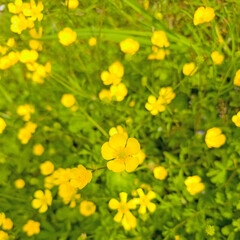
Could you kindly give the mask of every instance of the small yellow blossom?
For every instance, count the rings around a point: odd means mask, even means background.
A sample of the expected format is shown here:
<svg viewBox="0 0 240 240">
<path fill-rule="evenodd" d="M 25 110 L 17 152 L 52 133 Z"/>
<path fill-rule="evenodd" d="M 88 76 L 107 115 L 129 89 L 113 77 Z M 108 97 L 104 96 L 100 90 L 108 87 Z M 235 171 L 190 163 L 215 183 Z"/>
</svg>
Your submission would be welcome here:
<svg viewBox="0 0 240 240">
<path fill-rule="evenodd" d="M 6 127 L 6 124 L 3 118 L 0 117 L 0 134 L 2 134 L 2 133 Z"/>
<path fill-rule="evenodd" d="M 70 182 L 72 186 L 79 189 L 83 189 L 87 184 L 91 182 L 92 178 L 92 173 L 91 171 L 86 169 L 83 165 L 80 165 L 76 168 L 72 168 L 70 171 Z"/>
<path fill-rule="evenodd" d="M 120 42 L 120 45 L 121 51 L 127 54 L 133 55 L 138 51 L 140 46 L 138 42 L 130 38 L 126 39 L 125 40 Z"/>
<path fill-rule="evenodd" d="M 40 168 L 41 174 L 46 176 L 47 175 L 51 175 L 49 174 L 53 173 L 54 169 L 54 166 L 52 162 L 48 161 L 45 162 L 40 165 Z"/>
<path fill-rule="evenodd" d="M 30 63 L 35 62 L 38 58 L 38 52 L 34 50 L 29 50 L 25 49 L 21 51 L 20 56 L 19 58 L 20 62 L 25 63 Z"/>
<path fill-rule="evenodd" d="M 66 107 L 70 108 L 71 107 L 75 104 L 76 101 L 74 96 L 71 94 L 63 94 L 61 99 L 61 103 Z"/>
<path fill-rule="evenodd" d="M 99 99 L 103 101 L 108 100 L 106 101 L 111 101 L 112 98 L 110 90 L 106 89 L 102 89 L 100 93 L 99 94 Z"/>
<path fill-rule="evenodd" d="M 115 199 L 111 199 L 109 202 L 109 208 L 114 210 L 118 210 L 118 211 L 114 218 L 114 221 L 119 222 L 121 222 L 125 230 L 127 230 L 134 229 L 136 226 L 136 219 L 129 210 L 137 208 L 136 207 L 136 205 L 133 199 L 128 202 L 127 201 L 127 196 L 128 194 L 124 192 L 121 192 L 120 195 L 120 203 L 119 201 Z"/>
<path fill-rule="evenodd" d="M 34 144 L 33 150 L 33 154 L 39 156 L 41 156 L 44 152 L 44 148 L 42 144 L 36 144 L 35 146 Z"/>
<path fill-rule="evenodd" d="M 4 232 L 5 231 L 0 230 L 0 240 L 9 240 L 9 237 L 8 233 Z"/>
<path fill-rule="evenodd" d="M 124 134 L 127 138 L 128 136 L 128 134 L 127 133 L 122 126 L 118 125 L 119 126 L 113 127 L 109 130 L 109 135 L 112 136 L 116 134 Z"/>
<path fill-rule="evenodd" d="M 101 74 L 101 78 L 103 82 L 104 85 L 108 85 L 113 84 L 115 85 L 120 83 L 124 74 L 124 68 L 123 66 L 120 62 L 116 61 L 111 65 L 109 67 L 109 71 L 103 71 Z"/>
<path fill-rule="evenodd" d="M 29 121 L 31 116 L 31 113 L 32 115 L 35 111 L 35 110 L 34 106 L 27 104 L 23 105 L 18 106 L 17 110 L 17 114 L 21 116 L 23 116 L 23 120 L 25 121 Z"/>
<path fill-rule="evenodd" d="M 25 181 L 22 179 L 17 179 L 14 183 L 14 184 L 17 189 L 21 189 L 24 188 L 25 184 Z"/>
<path fill-rule="evenodd" d="M 164 47 L 169 47 L 170 44 L 169 43 L 166 35 L 164 31 L 155 31 L 153 34 L 152 38 L 151 39 L 152 44 L 159 47 L 163 48 Z"/>
<path fill-rule="evenodd" d="M 61 30 L 58 34 L 59 41 L 62 45 L 67 46 L 71 44 L 76 41 L 77 37 L 76 31 L 75 33 L 71 28 L 67 27 L 66 29 L 65 27 L 62 31 Z"/>
<path fill-rule="evenodd" d="M 190 176 L 192 177 L 188 177 L 184 182 L 187 187 L 187 191 L 192 195 L 194 195 L 204 190 L 205 186 L 204 185 L 201 181 L 201 178 L 198 176 Z"/>
<path fill-rule="evenodd" d="M 156 198 L 156 194 L 152 191 L 149 191 L 147 195 L 145 195 L 142 188 L 136 189 L 139 196 L 139 198 L 134 198 L 134 200 L 135 204 L 139 204 L 140 206 L 139 210 L 137 211 L 141 214 L 145 214 L 147 208 L 150 212 L 154 212 L 156 209 L 156 205 L 150 201 L 155 198 Z"/>
<path fill-rule="evenodd" d="M 34 133 L 37 127 L 37 124 L 30 122 L 28 122 L 24 127 L 19 130 L 18 134 L 18 138 L 21 142 L 23 144 L 27 144 L 31 138 L 33 133 Z"/>
<path fill-rule="evenodd" d="M 218 51 L 215 51 L 211 53 L 211 57 L 213 61 L 216 65 L 218 65 L 222 64 L 223 60 L 224 60 L 224 56 L 219 53 Z"/>
<path fill-rule="evenodd" d="M 45 194 L 43 191 L 39 190 L 34 193 L 34 195 L 35 199 L 32 201 L 32 205 L 34 209 L 39 209 L 38 211 L 41 213 L 43 213 L 47 211 L 48 210 L 48 206 L 51 206 L 52 202 L 52 196 L 51 192 L 47 189 L 46 191 L 45 189 Z"/>
<path fill-rule="evenodd" d="M 111 96 L 115 98 L 117 100 L 115 101 L 120 101 L 124 100 L 125 96 L 127 95 L 128 91 L 124 83 L 121 83 L 117 85 L 112 85 L 110 88 L 110 90 Z"/>
<path fill-rule="evenodd" d="M 194 20 L 193 18 L 194 25 L 202 24 L 203 23 L 209 22 L 215 17 L 215 13 L 213 8 L 209 7 L 200 7 L 195 11 L 194 16 Z"/>
<path fill-rule="evenodd" d="M 234 85 L 239 86 L 240 86 L 240 68 L 236 73 L 234 79 L 234 83 L 233 81 Z"/>
<path fill-rule="evenodd" d="M 107 164 L 108 169 L 113 171 L 114 172 L 121 172 L 125 170 L 128 172 L 132 172 L 133 171 L 138 167 L 139 163 L 139 159 L 133 156 L 138 154 L 140 150 L 140 145 L 138 141 L 134 138 L 129 138 L 124 134 L 116 134 L 112 136 L 111 136 L 109 140 L 109 142 L 104 143 L 101 149 L 101 152 L 104 159 L 109 160 Z"/>
<path fill-rule="evenodd" d="M 22 12 L 23 8 L 23 5 L 22 0 L 15 0 L 15 2 L 13 3 L 9 3 L 8 6 L 8 10 L 10 13 L 17 14 L 21 12 Z M 30 7 L 30 5 L 27 6 Z"/>
<path fill-rule="evenodd" d="M 80 213 L 85 216 L 89 216 L 93 214 L 94 214 L 94 213 L 96 210 L 96 206 L 93 202 L 89 201 L 85 201 L 87 200 L 83 201 L 80 204 Z"/>
<path fill-rule="evenodd" d="M 32 220 L 28 220 L 28 221 L 23 227 L 23 231 L 26 232 L 27 236 L 30 236 L 28 237 L 35 235 L 35 234 L 39 234 L 40 230 L 40 223 Z"/>
<path fill-rule="evenodd" d="M 43 43 L 41 41 L 35 40 L 30 40 L 29 42 L 29 46 L 32 50 L 41 51 L 42 51 L 42 47 Z"/>
<path fill-rule="evenodd" d="M 6 218 L 5 213 L 1 212 L 0 213 L 0 225 L 1 227 L 4 222 Z"/>
<path fill-rule="evenodd" d="M 192 63 L 188 63 L 184 64 L 183 69 L 183 74 L 186 76 L 192 76 L 196 73 L 197 69 L 197 68 L 194 62 L 190 62 Z"/>
<path fill-rule="evenodd" d="M 232 117 L 232 121 L 234 122 L 237 127 L 240 127 L 240 110 L 237 114 Z"/>
<path fill-rule="evenodd" d="M 176 94 L 174 93 L 172 88 L 170 87 L 163 87 L 165 88 L 161 88 L 159 91 L 159 98 L 161 103 L 164 104 L 170 104 L 173 99 L 175 98 Z"/>
<path fill-rule="evenodd" d="M 7 46 L 10 47 L 14 47 L 15 45 L 15 39 L 13 38 L 9 38 L 7 42 Z"/>
<path fill-rule="evenodd" d="M 44 8 L 43 4 L 40 0 L 37 5 L 34 0 L 30 0 L 30 6 L 32 7 L 28 8 L 24 8 L 23 10 L 23 14 L 28 17 L 29 17 L 29 20 L 36 21 L 36 20 L 41 21 L 43 19 L 43 15 L 42 12 Z"/>
<path fill-rule="evenodd" d="M 77 0 L 65 0 L 65 5 L 70 9 L 74 9 L 78 7 L 79 3 L 79 1 Z"/>
<path fill-rule="evenodd" d="M 156 115 L 160 112 L 161 112 L 165 111 L 166 107 L 166 106 L 161 103 L 160 99 L 157 99 L 155 96 L 151 95 L 148 97 L 148 101 L 145 105 L 145 107 L 152 115 Z"/>
<path fill-rule="evenodd" d="M 165 168 L 161 166 L 157 166 L 159 167 L 156 167 L 153 169 L 153 173 L 155 178 L 160 180 L 164 180 L 167 176 L 168 174 Z"/>
<path fill-rule="evenodd" d="M 213 127 L 215 128 L 208 129 L 205 137 L 205 141 L 209 149 L 210 148 L 218 148 L 222 146 L 226 141 L 226 137 L 223 133 L 222 135 L 222 132 L 220 128 Z"/>
<path fill-rule="evenodd" d="M 89 46 L 95 46 L 97 42 L 97 39 L 95 37 L 91 37 L 88 42 Z"/>
<path fill-rule="evenodd" d="M 26 17 L 22 14 L 18 14 L 20 15 L 15 15 L 11 17 L 11 24 L 10 28 L 12 32 L 20 34 L 22 33 L 22 31 L 28 28 L 33 28 L 34 26 L 34 22 L 32 20 L 25 18 Z"/>
<path fill-rule="evenodd" d="M 13 223 L 11 219 L 9 218 L 5 218 L 5 219 L 2 225 L 2 229 L 5 230 L 11 230 L 13 227 Z"/>
<path fill-rule="evenodd" d="M 163 49 L 158 49 L 157 47 L 153 46 L 152 49 L 153 49 L 153 53 L 152 53 L 148 56 L 148 60 L 164 60 L 166 55 L 166 51 Z"/>
</svg>

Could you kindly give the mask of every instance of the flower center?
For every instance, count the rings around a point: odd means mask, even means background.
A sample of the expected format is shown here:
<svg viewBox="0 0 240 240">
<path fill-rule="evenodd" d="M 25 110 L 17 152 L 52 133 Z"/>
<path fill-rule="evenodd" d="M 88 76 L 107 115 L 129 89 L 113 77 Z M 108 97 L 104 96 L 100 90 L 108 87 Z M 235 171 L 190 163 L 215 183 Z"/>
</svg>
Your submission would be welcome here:
<svg viewBox="0 0 240 240">
<path fill-rule="evenodd" d="M 124 213 L 126 213 L 128 210 L 127 204 L 125 203 L 120 203 L 119 210 L 119 212 Z"/>
<path fill-rule="evenodd" d="M 143 196 L 139 199 L 141 199 L 141 205 L 143 205 L 147 206 L 149 204 L 149 200 L 147 196 Z"/>
<path fill-rule="evenodd" d="M 125 150 L 121 150 L 119 153 L 119 158 L 126 158 L 127 154 L 126 154 Z"/>
</svg>

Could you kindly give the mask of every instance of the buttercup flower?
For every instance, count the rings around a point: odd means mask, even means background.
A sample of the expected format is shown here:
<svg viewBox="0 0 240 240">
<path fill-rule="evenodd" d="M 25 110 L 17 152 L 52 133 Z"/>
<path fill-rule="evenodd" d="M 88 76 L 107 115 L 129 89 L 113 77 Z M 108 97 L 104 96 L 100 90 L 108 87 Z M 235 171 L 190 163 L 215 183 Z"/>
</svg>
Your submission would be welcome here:
<svg viewBox="0 0 240 240">
<path fill-rule="evenodd" d="M 5 219 L 2 225 L 2 229 L 5 230 L 11 230 L 13 227 L 13 223 L 11 219 L 9 218 L 5 218 Z"/>
<path fill-rule="evenodd" d="M 109 130 L 109 135 L 112 136 L 116 134 L 124 134 L 127 138 L 128 136 L 128 134 L 127 133 L 122 126 L 118 125 L 119 126 L 113 127 Z"/>
<path fill-rule="evenodd" d="M 34 133 L 37 127 L 37 124 L 31 122 L 27 122 L 29 123 L 26 123 L 24 127 L 19 130 L 18 134 L 18 138 L 21 142 L 23 144 L 27 144 L 31 138 L 33 133 Z"/>
<path fill-rule="evenodd" d="M 73 106 L 74 105 L 76 101 L 74 96 L 71 94 L 63 94 L 61 99 L 61 103 L 66 107 L 68 107 L 68 108 Z"/>
<path fill-rule="evenodd" d="M 215 51 L 211 53 L 211 57 L 213 61 L 216 65 L 218 65 L 222 64 L 223 60 L 224 60 L 224 56 L 219 53 L 218 51 Z"/>
<path fill-rule="evenodd" d="M 93 214 L 96 210 L 96 206 L 93 202 L 89 201 L 82 201 L 80 204 L 80 213 L 85 216 L 89 216 Z"/>
<path fill-rule="evenodd" d="M 6 124 L 3 118 L 0 117 L 0 134 L 3 132 L 6 127 Z"/>
<path fill-rule="evenodd" d="M 119 201 L 115 199 L 111 199 L 109 202 L 109 208 L 114 210 L 118 210 L 118 213 L 115 215 L 114 220 L 114 221 L 119 222 L 121 222 L 125 230 L 129 230 L 135 228 L 136 226 L 136 219 L 129 210 L 137 208 L 136 207 L 136 205 L 133 199 L 128 202 L 127 201 L 127 196 L 128 194 L 124 192 L 122 192 L 121 191 L 120 196 L 121 201 L 119 203 Z"/>
<path fill-rule="evenodd" d="M 58 34 L 59 41 L 62 45 L 67 46 L 71 44 L 76 41 L 77 37 L 76 31 L 75 33 L 71 28 L 66 27 L 68 28 L 64 28 L 62 31 L 61 30 Z"/>
<path fill-rule="evenodd" d="M 43 191 L 39 190 L 34 193 L 34 195 L 35 199 L 32 201 L 32 205 L 34 209 L 39 209 L 39 212 L 42 213 L 46 212 L 48 210 L 48 206 L 51 206 L 52 202 L 52 196 L 51 192 L 47 189 L 46 191 L 45 189 L 45 194 Z"/>
<path fill-rule="evenodd" d="M 8 233 L 4 232 L 5 231 L 0 230 L 0 240 L 9 240 L 9 237 Z"/>
<path fill-rule="evenodd" d="M 138 211 L 141 214 L 145 214 L 147 208 L 150 212 L 154 212 L 156 209 L 156 205 L 150 201 L 155 198 L 156 198 L 156 194 L 152 191 L 149 191 L 147 195 L 145 195 L 142 188 L 137 189 L 137 191 L 139 198 L 134 198 L 134 203 L 140 205 L 140 207 Z"/>
<path fill-rule="evenodd" d="M 157 166 L 159 167 L 155 167 L 153 171 L 154 176 L 156 179 L 163 180 L 167 177 L 168 174 L 165 168 L 161 166 Z"/>
<path fill-rule="evenodd" d="M 146 157 L 145 153 L 144 153 L 141 149 L 137 155 L 133 155 L 137 158 L 138 158 L 139 162 L 139 164 L 142 164 Z"/>
<path fill-rule="evenodd" d="M 232 117 L 232 121 L 234 122 L 237 127 L 240 127 L 240 110 L 237 114 Z"/>
<path fill-rule="evenodd" d="M 226 137 L 223 133 L 222 135 L 222 132 L 220 128 L 213 127 L 215 128 L 208 129 L 205 137 L 205 141 L 209 149 L 210 148 L 218 148 L 222 146 L 226 141 Z"/>
<path fill-rule="evenodd" d="M 44 148 L 42 144 L 36 144 L 35 146 L 34 144 L 33 150 L 33 154 L 37 156 L 41 156 L 44 152 Z"/>
<path fill-rule="evenodd" d="M 116 134 L 112 136 L 111 136 L 109 140 L 109 142 L 104 143 L 101 149 L 101 152 L 104 159 L 109 160 L 107 164 L 108 169 L 113 171 L 114 172 L 121 172 L 125 170 L 128 172 L 134 171 L 137 167 L 139 164 L 139 159 L 133 156 L 138 154 L 140 150 L 140 145 L 138 141 L 134 138 L 129 138 L 129 140 L 125 134 Z"/>
<path fill-rule="evenodd" d="M 152 47 L 153 52 L 154 53 L 152 53 L 148 56 L 148 60 L 164 60 L 166 55 L 166 51 L 163 49 L 159 49 L 155 46 Z"/>
<path fill-rule="evenodd" d="M 152 44 L 162 48 L 165 47 L 169 47 L 170 44 L 169 43 L 166 35 L 164 31 L 155 31 L 153 34 L 152 38 L 151 39 Z"/>
<path fill-rule="evenodd" d="M 166 106 L 161 104 L 163 103 L 162 102 L 154 96 L 152 95 L 151 94 L 148 98 L 148 102 L 145 104 L 145 108 L 153 115 L 157 115 L 159 112 L 163 112 L 166 108 Z"/>
<path fill-rule="evenodd" d="M 113 64 L 109 66 L 109 71 L 103 71 L 101 74 L 101 78 L 103 82 L 103 84 L 108 85 L 113 84 L 115 85 L 120 83 L 122 78 L 124 74 L 124 68 L 122 64 L 119 62 L 117 61 L 113 63 Z"/>
<path fill-rule="evenodd" d="M 76 168 L 72 168 L 70 172 L 70 182 L 73 187 L 80 189 L 84 188 L 87 184 L 91 182 L 92 177 L 92 173 L 91 171 L 86 169 L 84 166 L 80 165 Z"/>
<path fill-rule="evenodd" d="M 110 90 L 106 89 L 102 89 L 100 93 L 99 94 L 99 99 L 103 101 L 104 100 L 112 101 L 111 100 L 112 98 Z"/>
<path fill-rule="evenodd" d="M 159 99 L 162 104 L 170 104 L 173 99 L 175 98 L 176 94 L 174 93 L 172 88 L 170 87 L 168 87 L 164 88 L 166 87 L 162 88 L 159 91 Z"/>
<path fill-rule="evenodd" d="M 239 86 L 240 86 L 240 68 L 236 73 L 234 79 L 234 85 Z"/>
<path fill-rule="evenodd" d="M 40 170 L 42 175 L 50 175 L 54 170 L 54 166 L 52 162 L 48 161 L 45 162 L 40 165 Z"/>
<path fill-rule="evenodd" d="M 26 232 L 27 236 L 32 236 L 38 234 L 39 234 L 40 230 L 40 223 L 32 220 L 28 220 L 28 221 L 23 227 L 23 231 Z"/>
<path fill-rule="evenodd" d="M 1 212 L 0 215 L 0 225 L 1 227 L 4 222 L 6 218 L 5 213 Z"/>
<path fill-rule="evenodd" d="M 184 64 L 183 69 L 183 74 L 187 76 L 192 76 L 196 73 L 197 69 L 197 68 L 194 62 L 190 62 L 192 63 L 188 63 Z"/>
<path fill-rule="evenodd" d="M 203 23 L 209 22 L 215 17 L 215 13 L 213 8 L 209 7 L 200 7 L 195 11 L 194 16 L 194 21 L 193 19 L 194 25 L 202 24 Z"/>
<path fill-rule="evenodd" d="M 29 17 L 29 20 L 36 21 L 36 20 L 41 21 L 43 17 L 42 10 L 43 12 L 44 7 L 42 2 L 41 1 L 36 5 L 35 1 L 34 0 L 30 0 L 30 4 L 31 8 L 27 8 L 23 9 L 23 14 L 28 17 Z"/>
<path fill-rule="evenodd" d="M 133 55 L 139 50 L 139 46 L 140 46 L 138 42 L 130 38 L 126 39 L 124 41 L 120 42 L 120 45 L 121 51 L 127 54 Z"/>
<path fill-rule="evenodd" d="M 17 14 L 22 12 L 23 8 L 30 8 L 30 4 L 28 3 L 23 3 L 22 0 L 15 0 L 15 2 L 13 3 L 9 3 L 8 6 L 8 10 L 10 13 Z"/>
<path fill-rule="evenodd" d="M 14 184 L 17 189 L 21 189 L 24 188 L 25 184 L 25 181 L 22 179 L 17 179 L 14 183 Z"/>
<path fill-rule="evenodd" d="M 38 58 L 38 52 L 34 50 L 29 50 L 25 49 L 21 51 L 19 59 L 22 63 L 30 63 L 35 62 Z"/>
<path fill-rule="evenodd" d="M 201 183 L 201 178 L 198 176 L 190 176 L 192 177 L 188 177 L 184 182 L 187 187 L 187 191 L 192 195 L 194 195 L 204 190 L 205 187 L 203 183 Z"/>
<path fill-rule="evenodd" d="M 124 99 L 128 92 L 126 87 L 124 83 L 121 83 L 117 85 L 112 85 L 110 88 L 110 92 L 112 97 L 115 97 L 116 101 L 120 101 L 124 100 Z"/>
<path fill-rule="evenodd" d="M 31 116 L 31 113 L 32 115 L 35 111 L 35 110 L 34 106 L 27 104 L 22 105 L 18 106 L 17 110 L 17 114 L 21 116 L 23 116 L 23 120 L 25 121 L 29 121 Z"/>
<path fill-rule="evenodd" d="M 65 0 L 65 4 L 69 9 L 73 9 L 77 8 L 79 4 L 78 0 Z"/>
<path fill-rule="evenodd" d="M 95 46 L 97 42 L 97 39 L 93 37 L 91 37 L 88 42 L 89 46 Z"/>
<path fill-rule="evenodd" d="M 21 13 L 22 14 L 12 16 L 11 19 L 11 24 L 10 28 L 12 32 L 20 34 L 22 33 L 22 31 L 28 28 L 33 28 L 34 26 L 34 22 L 32 20 L 26 19 L 24 15 Z"/>
</svg>

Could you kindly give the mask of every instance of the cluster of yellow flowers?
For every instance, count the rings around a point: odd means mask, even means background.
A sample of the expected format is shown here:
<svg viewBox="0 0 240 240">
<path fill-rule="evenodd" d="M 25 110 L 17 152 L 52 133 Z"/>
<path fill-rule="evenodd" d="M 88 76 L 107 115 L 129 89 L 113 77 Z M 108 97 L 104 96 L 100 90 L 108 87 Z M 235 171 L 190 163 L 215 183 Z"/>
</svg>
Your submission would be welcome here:
<svg viewBox="0 0 240 240">
<path fill-rule="evenodd" d="M 13 223 L 11 219 L 10 218 L 6 218 L 6 216 L 4 212 L 1 212 L 0 215 L 0 226 L 4 231 L 1 230 L 0 231 L 0 239 L 7 240 L 9 239 L 9 236 L 7 232 L 4 232 L 7 231 L 8 231 L 12 229 L 13 227 Z"/>
<path fill-rule="evenodd" d="M 109 202 L 109 208 L 113 210 L 117 210 L 118 211 L 114 218 L 114 222 L 115 221 L 122 224 L 125 230 L 129 230 L 135 228 L 137 224 L 136 221 L 136 217 L 132 214 L 130 210 L 135 209 L 136 209 L 137 205 L 141 205 L 138 211 L 141 214 L 145 214 L 147 209 L 151 212 L 154 212 L 156 209 L 156 205 L 150 201 L 155 198 L 156 198 L 156 194 L 152 191 L 149 191 L 147 195 L 145 195 L 143 190 L 144 189 L 140 188 L 136 190 L 140 198 L 134 198 L 127 202 L 127 198 L 128 194 L 124 192 L 120 192 L 120 202 L 116 199 L 112 198 Z"/>
<path fill-rule="evenodd" d="M 201 182 L 201 178 L 198 176 L 191 176 L 187 178 L 184 182 L 187 187 L 187 191 L 192 195 L 194 195 L 198 193 L 203 191 L 205 187 L 205 185 Z"/>
<path fill-rule="evenodd" d="M 31 237 L 32 236 L 38 234 L 39 234 L 40 230 L 40 223 L 33 220 L 28 220 L 26 224 L 23 227 L 23 231 L 26 232 L 27 236 Z"/>
<path fill-rule="evenodd" d="M 176 94 L 174 93 L 172 88 L 170 87 L 166 87 L 159 89 L 159 95 L 158 100 L 155 96 L 151 95 L 148 98 L 148 102 L 145 104 L 145 108 L 153 115 L 157 115 L 160 111 L 161 112 L 165 111 L 166 107 L 166 105 L 171 103 L 171 101 L 175 98 Z"/>
<path fill-rule="evenodd" d="M 36 124 L 32 122 L 27 122 L 24 127 L 19 130 L 18 134 L 18 138 L 21 142 L 23 144 L 27 144 L 31 138 L 33 133 L 35 133 L 36 127 L 37 129 L 37 124 Z"/>
<path fill-rule="evenodd" d="M 127 94 L 127 89 L 124 83 L 121 83 L 123 75 L 124 75 L 124 68 L 122 64 L 119 62 L 117 61 L 110 65 L 108 71 L 103 71 L 101 74 L 101 78 L 103 82 L 104 85 L 111 85 L 110 90 L 106 89 L 103 89 L 99 94 L 99 98 L 102 100 L 106 98 L 107 99 L 110 101 L 112 100 L 121 101 L 124 99 Z"/>
<path fill-rule="evenodd" d="M 27 104 L 23 105 L 18 106 L 17 110 L 17 114 L 21 116 L 22 116 L 24 121 L 29 121 L 31 117 L 31 113 L 32 115 L 35 111 L 35 110 L 34 106 Z"/>
<path fill-rule="evenodd" d="M 0 58 L 0 70 L 4 70 L 9 68 L 14 65 L 19 61 L 19 53 L 12 51 L 11 50 L 11 48 L 15 46 L 15 42 L 14 38 L 9 38 L 6 44 L 8 46 L 0 46 L 0 49 L 1 55 L 5 55 L 1 57 Z M 7 53 L 9 49 L 11 51 L 8 53 Z"/>
<path fill-rule="evenodd" d="M 138 51 L 140 46 L 138 42 L 130 38 L 126 39 L 125 40 L 120 42 L 120 47 L 122 52 L 127 53 L 125 54 L 133 55 Z"/>
<path fill-rule="evenodd" d="M 152 46 L 152 52 L 148 57 L 149 60 L 161 60 L 165 59 L 166 54 L 169 54 L 169 50 L 165 50 L 165 48 L 169 47 L 170 44 L 169 43 L 166 35 L 164 31 L 155 31 L 152 36 L 151 41 L 154 46 Z"/>
</svg>

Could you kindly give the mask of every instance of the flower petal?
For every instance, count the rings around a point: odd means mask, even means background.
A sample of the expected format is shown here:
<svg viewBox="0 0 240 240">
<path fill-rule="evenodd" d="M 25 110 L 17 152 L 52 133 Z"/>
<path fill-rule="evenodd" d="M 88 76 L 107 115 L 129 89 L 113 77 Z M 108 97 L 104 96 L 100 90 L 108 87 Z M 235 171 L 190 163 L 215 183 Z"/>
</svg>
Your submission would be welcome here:
<svg viewBox="0 0 240 240">
<path fill-rule="evenodd" d="M 47 204 L 43 204 L 39 210 L 40 213 L 42 213 L 46 212 L 48 208 Z"/>
<path fill-rule="evenodd" d="M 110 147 L 111 147 L 116 150 L 118 151 L 124 149 L 126 144 L 126 139 L 127 141 L 126 135 L 122 134 L 117 134 L 113 135 L 111 138 L 110 136 L 109 143 Z"/>
<path fill-rule="evenodd" d="M 155 192 L 151 191 L 149 191 L 147 195 L 147 196 L 149 200 L 156 198 L 156 196 Z"/>
<path fill-rule="evenodd" d="M 43 197 L 44 195 L 43 191 L 39 190 L 34 193 L 34 197 L 39 199 Z"/>
<path fill-rule="evenodd" d="M 129 209 L 135 209 L 136 207 L 137 201 L 134 199 L 130 199 L 132 200 L 128 201 L 127 206 Z"/>
<path fill-rule="evenodd" d="M 124 161 L 120 159 L 114 159 L 116 160 L 109 161 L 107 164 L 108 169 L 114 172 L 121 172 L 125 170 L 125 168 Z"/>
<path fill-rule="evenodd" d="M 127 202 L 127 198 L 128 194 L 124 192 L 122 192 L 118 195 L 120 195 L 121 203 L 126 203 Z"/>
<path fill-rule="evenodd" d="M 137 189 L 137 190 L 139 197 L 141 197 L 145 196 L 145 195 L 142 188 L 141 188 Z"/>
<path fill-rule="evenodd" d="M 37 209 L 41 207 L 41 200 L 38 199 L 34 199 L 32 202 L 32 207 L 35 209 Z"/>
<path fill-rule="evenodd" d="M 130 155 L 137 155 L 139 153 L 140 149 L 140 145 L 138 141 L 134 138 L 129 138 L 127 142 L 126 149 L 127 154 Z"/>
<path fill-rule="evenodd" d="M 146 206 L 142 205 L 141 205 L 138 211 L 140 214 L 145 214 L 146 212 Z"/>
<path fill-rule="evenodd" d="M 114 221 L 119 222 L 121 221 L 123 214 L 124 213 L 119 212 L 115 215 L 114 220 Z"/>
<path fill-rule="evenodd" d="M 102 157 L 106 160 L 110 160 L 116 158 L 116 154 L 117 155 L 115 150 L 114 149 L 110 147 L 109 142 L 107 142 L 103 144 L 101 150 Z"/>
<path fill-rule="evenodd" d="M 126 170 L 127 172 L 131 172 L 135 170 L 138 166 L 139 165 L 139 161 L 138 158 L 134 157 L 127 157 L 125 160 Z"/>
<path fill-rule="evenodd" d="M 150 202 L 147 206 L 147 207 L 150 212 L 154 212 L 156 209 L 156 205 L 154 203 Z"/>
<path fill-rule="evenodd" d="M 113 209 L 118 209 L 119 205 L 119 201 L 115 199 L 111 199 L 109 202 L 109 208 L 115 210 Z"/>
</svg>

